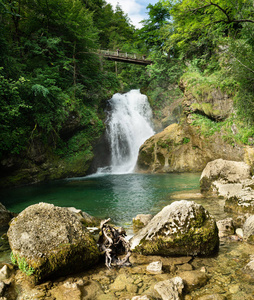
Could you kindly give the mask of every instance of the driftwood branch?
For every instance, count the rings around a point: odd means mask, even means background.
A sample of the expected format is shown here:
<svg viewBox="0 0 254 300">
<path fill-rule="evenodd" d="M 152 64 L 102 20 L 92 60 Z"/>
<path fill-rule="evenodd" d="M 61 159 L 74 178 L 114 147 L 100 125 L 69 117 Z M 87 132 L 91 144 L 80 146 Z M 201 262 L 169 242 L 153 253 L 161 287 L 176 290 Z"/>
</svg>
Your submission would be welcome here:
<svg viewBox="0 0 254 300">
<path fill-rule="evenodd" d="M 126 234 L 123 228 L 118 229 L 108 224 L 111 218 L 101 221 L 100 228 L 100 235 L 98 243 L 101 252 L 105 253 L 105 264 L 109 269 L 113 266 L 130 266 L 129 258 L 131 254 L 130 245 L 127 239 L 125 238 Z M 125 254 L 125 255 L 122 259 L 118 256 Z"/>
</svg>

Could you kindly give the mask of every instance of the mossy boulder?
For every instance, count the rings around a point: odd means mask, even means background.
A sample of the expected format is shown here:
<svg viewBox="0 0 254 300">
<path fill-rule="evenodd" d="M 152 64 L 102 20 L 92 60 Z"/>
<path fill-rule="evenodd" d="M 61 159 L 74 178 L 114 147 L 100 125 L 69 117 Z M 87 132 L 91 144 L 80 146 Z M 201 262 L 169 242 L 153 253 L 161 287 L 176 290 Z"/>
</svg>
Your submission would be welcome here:
<svg viewBox="0 0 254 300">
<path fill-rule="evenodd" d="M 208 162 L 221 158 L 229 160 L 244 160 L 244 150 L 225 143 L 219 133 L 212 136 L 207 137 L 200 135 L 195 127 L 187 124 L 172 124 L 160 132 L 146 140 L 144 144 L 140 148 L 136 168 L 138 172 L 159 173 L 182 172 L 202 172 Z"/>
<path fill-rule="evenodd" d="M 192 201 L 181 200 L 172 203 L 172 204 L 165 207 L 150 221 L 148 225 L 139 231 L 131 240 L 131 249 L 136 252 L 146 255 L 178 256 L 179 255 L 209 255 L 215 252 L 218 248 L 219 243 L 218 230 L 215 220 L 202 206 Z"/>
<path fill-rule="evenodd" d="M 44 203 L 40 203 L 28 207 L 12 220 L 7 234 L 12 252 L 12 260 L 16 261 L 20 269 L 28 275 L 32 275 L 35 283 L 39 282 L 50 277 L 54 277 L 76 272 L 83 269 L 87 269 L 97 262 L 99 258 L 99 251 L 96 242 L 80 221 L 77 216 L 65 208 L 58 207 L 51 204 Z"/>
</svg>

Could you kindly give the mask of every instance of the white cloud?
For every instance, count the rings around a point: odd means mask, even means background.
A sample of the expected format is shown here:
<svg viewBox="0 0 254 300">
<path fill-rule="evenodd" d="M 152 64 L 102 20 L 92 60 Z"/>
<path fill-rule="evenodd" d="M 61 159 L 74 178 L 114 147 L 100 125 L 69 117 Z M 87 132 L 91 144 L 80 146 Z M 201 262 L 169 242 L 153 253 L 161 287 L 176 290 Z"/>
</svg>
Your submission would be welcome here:
<svg viewBox="0 0 254 300">
<path fill-rule="evenodd" d="M 115 8 L 118 3 L 119 5 L 124 12 L 124 13 L 128 14 L 129 19 L 130 17 L 131 22 L 136 28 L 140 28 L 141 26 L 141 24 L 139 24 L 140 21 L 146 18 L 146 6 L 142 5 L 139 2 L 138 4 L 138 0 L 131 0 L 125 1 L 127 0 L 106 0 L 108 4 L 109 3 Z"/>
</svg>

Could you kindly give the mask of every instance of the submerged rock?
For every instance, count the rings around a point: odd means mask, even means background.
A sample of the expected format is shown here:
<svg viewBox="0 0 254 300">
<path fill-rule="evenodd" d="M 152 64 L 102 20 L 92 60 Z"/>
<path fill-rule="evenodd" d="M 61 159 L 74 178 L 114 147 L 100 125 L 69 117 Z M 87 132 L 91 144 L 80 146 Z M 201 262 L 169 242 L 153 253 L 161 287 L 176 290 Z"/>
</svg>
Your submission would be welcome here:
<svg viewBox="0 0 254 300">
<path fill-rule="evenodd" d="M 49 277 L 62 275 L 79 271 L 79 270 L 86 269 L 98 261 L 99 255 L 99 251 L 95 241 L 76 216 L 67 209 L 55 206 L 51 204 L 44 203 L 40 203 L 28 207 L 12 220 L 8 233 L 9 241 L 13 256 L 19 266 L 20 269 L 28 275 L 32 274 L 35 283 Z"/>
<path fill-rule="evenodd" d="M 217 250 L 219 244 L 218 229 L 214 218 L 201 206 L 192 201 L 183 200 L 174 202 L 172 204 L 165 207 L 142 229 L 131 239 L 131 250 L 147 255 L 209 255 Z"/>
<path fill-rule="evenodd" d="M 163 300 L 173 299 L 176 300 L 180 300 L 182 295 L 182 291 L 184 287 L 184 286 L 182 278 L 178 277 L 176 277 L 169 280 L 161 281 L 156 284 L 155 283 L 154 289 L 156 290 Z"/>
<path fill-rule="evenodd" d="M 204 272 L 197 270 L 192 270 L 190 271 L 185 271 L 178 274 L 183 280 L 185 286 L 187 291 L 189 292 L 201 287 L 205 286 L 209 278 L 208 277 Z"/>
<path fill-rule="evenodd" d="M 162 273 L 162 262 L 160 261 L 156 261 L 151 263 L 147 266 L 146 270 L 151 273 L 152 273 L 156 274 L 155 273 L 159 274 Z"/>
<path fill-rule="evenodd" d="M 254 279 L 254 260 L 251 260 L 243 269 L 244 272 L 250 274 Z"/>
</svg>

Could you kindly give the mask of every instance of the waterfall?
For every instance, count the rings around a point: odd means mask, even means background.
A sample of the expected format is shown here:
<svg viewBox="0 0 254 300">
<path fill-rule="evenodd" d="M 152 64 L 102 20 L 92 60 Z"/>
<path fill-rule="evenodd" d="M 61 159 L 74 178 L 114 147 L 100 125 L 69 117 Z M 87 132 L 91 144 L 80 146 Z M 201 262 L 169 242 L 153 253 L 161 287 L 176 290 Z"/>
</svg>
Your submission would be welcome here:
<svg viewBox="0 0 254 300">
<path fill-rule="evenodd" d="M 130 173 L 134 171 L 140 146 L 150 137 L 154 134 L 151 122 L 152 112 L 146 96 L 141 94 L 139 90 L 132 90 L 125 94 L 115 94 L 108 102 L 110 108 L 108 114 L 106 131 L 111 150 L 111 160 L 110 173 L 117 174 Z"/>
</svg>

